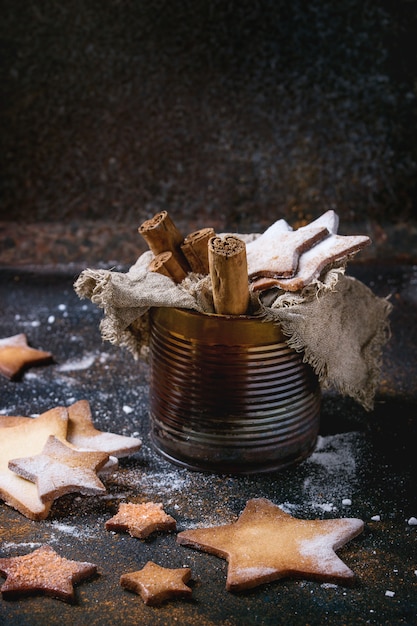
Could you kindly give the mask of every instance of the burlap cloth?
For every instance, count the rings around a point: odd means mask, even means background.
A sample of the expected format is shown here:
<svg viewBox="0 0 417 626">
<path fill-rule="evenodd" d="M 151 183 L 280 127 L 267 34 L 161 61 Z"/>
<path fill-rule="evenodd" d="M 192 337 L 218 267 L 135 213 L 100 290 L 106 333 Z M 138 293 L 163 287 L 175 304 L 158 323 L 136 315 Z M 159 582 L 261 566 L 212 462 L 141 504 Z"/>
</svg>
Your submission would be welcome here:
<svg viewBox="0 0 417 626">
<path fill-rule="evenodd" d="M 280 324 L 289 346 L 304 353 L 304 360 L 312 366 L 323 387 L 332 387 L 342 394 L 353 397 L 367 410 L 372 410 L 380 373 L 383 347 L 389 337 L 388 317 L 392 306 L 387 300 L 378 297 L 360 281 L 345 275 L 343 267 L 330 270 L 317 281 L 300 292 L 293 293 L 277 290 L 269 293 L 269 300 L 260 298 L 254 293 L 251 304 L 253 313 L 263 320 L 271 320 Z M 147 270 L 153 254 L 146 251 L 126 273 L 104 270 L 85 269 L 73 286 L 80 298 L 88 298 L 105 311 L 100 327 L 103 339 L 127 349 L 136 357 L 146 357 L 149 335 L 149 311 L 151 307 L 179 307 L 206 313 L 213 313 L 209 278 L 191 274 L 179 285 L 162 275 Z"/>
</svg>

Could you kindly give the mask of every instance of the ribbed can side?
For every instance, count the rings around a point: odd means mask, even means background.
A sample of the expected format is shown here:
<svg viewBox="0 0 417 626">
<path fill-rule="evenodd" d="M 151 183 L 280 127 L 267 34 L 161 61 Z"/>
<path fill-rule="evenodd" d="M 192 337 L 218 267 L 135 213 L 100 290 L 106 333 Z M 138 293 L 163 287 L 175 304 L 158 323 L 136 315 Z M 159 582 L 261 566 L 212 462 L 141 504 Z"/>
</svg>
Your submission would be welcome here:
<svg viewBox="0 0 417 626">
<path fill-rule="evenodd" d="M 191 312 L 174 309 L 154 309 L 151 318 L 150 361 L 151 369 L 150 398 L 151 429 L 153 441 L 160 452 L 175 462 L 195 469 L 235 473 L 247 473 L 269 471 L 300 461 L 312 452 L 318 432 L 320 404 L 320 392 L 317 379 L 310 367 L 303 363 L 302 355 L 289 348 L 283 339 L 280 329 L 274 324 L 247 317 L 230 318 L 222 316 L 206 316 Z M 191 320 L 187 326 L 187 315 Z"/>
</svg>

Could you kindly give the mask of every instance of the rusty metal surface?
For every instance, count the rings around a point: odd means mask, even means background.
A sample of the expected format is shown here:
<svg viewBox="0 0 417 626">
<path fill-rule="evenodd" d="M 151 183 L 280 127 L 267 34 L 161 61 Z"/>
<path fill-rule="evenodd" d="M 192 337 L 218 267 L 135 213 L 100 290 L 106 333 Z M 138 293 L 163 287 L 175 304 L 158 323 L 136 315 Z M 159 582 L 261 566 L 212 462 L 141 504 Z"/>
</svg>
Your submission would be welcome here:
<svg viewBox="0 0 417 626">
<path fill-rule="evenodd" d="M 27 371 L 19 382 L 0 380 L 0 414 L 34 415 L 59 404 L 68 405 L 80 399 L 89 399 L 97 428 L 143 438 L 143 447 L 136 455 L 120 461 L 119 469 L 105 479 L 107 494 L 99 497 L 66 496 L 56 501 L 48 520 L 32 522 L 0 502 L 0 557 L 23 554 L 44 543 L 49 543 L 64 557 L 97 563 L 99 576 L 76 586 L 77 604 L 73 606 L 43 596 L 11 601 L 0 600 L 0 624 L 35 626 L 39 624 L 97 626 L 112 624 L 250 625 L 295 624 L 415 624 L 417 612 L 417 528 L 407 522 L 417 515 L 416 474 L 417 390 L 417 267 L 374 262 L 353 266 L 351 271 L 381 295 L 390 295 L 395 308 L 392 315 L 392 338 L 386 349 L 381 382 L 374 412 L 367 414 L 352 401 L 327 392 L 324 397 L 319 445 L 311 457 L 299 466 L 272 474 L 237 477 L 198 473 L 172 465 L 153 450 L 148 433 L 148 366 L 134 362 L 129 354 L 102 341 L 99 331 L 100 311 L 89 302 L 80 301 L 71 288 L 76 275 L 26 269 L 0 270 L 0 338 L 25 331 L 32 346 L 53 352 L 55 363 Z M 226 561 L 176 544 L 175 533 L 155 535 L 144 541 L 106 531 L 104 523 L 117 509 L 120 501 L 162 501 L 166 511 L 177 519 L 178 531 L 199 525 L 222 524 L 236 519 L 249 498 L 264 496 L 302 518 L 361 517 L 366 525 L 364 533 L 339 550 L 340 557 L 358 574 L 355 586 L 347 588 L 297 580 L 280 580 L 237 595 L 225 590 Z M 119 587 L 120 574 L 142 568 L 148 559 L 168 567 L 191 566 L 193 595 L 190 601 L 171 601 L 159 608 L 146 607 L 139 597 Z"/>
</svg>

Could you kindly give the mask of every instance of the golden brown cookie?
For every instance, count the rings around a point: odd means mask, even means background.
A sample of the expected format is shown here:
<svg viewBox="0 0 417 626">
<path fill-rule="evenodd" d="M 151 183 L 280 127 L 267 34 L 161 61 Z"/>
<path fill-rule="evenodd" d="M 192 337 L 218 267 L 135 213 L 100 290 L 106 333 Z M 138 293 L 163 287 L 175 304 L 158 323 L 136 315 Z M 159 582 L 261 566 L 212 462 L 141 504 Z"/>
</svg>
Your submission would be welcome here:
<svg viewBox="0 0 417 626">
<path fill-rule="evenodd" d="M 28 595 L 43 594 L 71 603 L 76 602 L 75 593 L 73 585 L 87 578 L 91 577 L 97 573 L 97 566 L 91 563 L 69 560 L 58 555 L 52 547 L 44 545 L 33 552 L 19 557 L 0 558 L 0 573 L 7 578 L 1 588 L 3 599 L 13 599 Z"/>
<path fill-rule="evenodd" d="M 176 529 L 176 520 L 172 517 L 164 512 L 162 503 L 147 502 L 142 504 L 128 503 L 121 503 L 117 514 L 107 521 L 105 524 L 107 530 L 120 531 L 127 531 L 133 537 L 143 539 L 147 537 L 152 533 L 158 531 L 170 531 Z"/>
<path fill-rule="evenodd" d="M 41 502 L 49 502 L 65 494 L 76 492 L 86 495 L 95 495 L 105 492 L 106 488 L 95 473 L 106 464 L 109 459 L 108 454 L 101 452 L 76 450 L 52 435 L 47 440 L 41 453 L 36 455 L 18 458 L 10 459 L 8 465 L 9 469 L 23 478 L 36 484 Z"/>
<path fill-rule="evenodd" d="M 26 335 L 22 333 L 6 338 L 0 340 L 0 373 L 9 379 L 13 379 L 23 372 L 23 370 L 30 366 L 49 363 L 52 359 L 52 353 L 32 348 L 28 344 Z"/>
<path fill-rule="evenodd" d="M 124 457 L 136 452 L 140 449 L 142 443 L 140 439 L 107 432 L 103 432 L 95 428 L 93 424 L 91 409 L 88 400 L 81 400 L 68 407 L 69 418 L 67 438 L 69 442 L 78 448 L 85 448 L 105 452 L 118 458 Z"/>
<path fill-rule="evenodd" d="M 150 561 L 140 570 L 135 572 L 123 574 L 120 579 L 121 586 L 140 595 L 145 604 L 155 606 L 169 599 L 178 598 L 189 598 L 192 594 L 192 589 L 185 584 L 191 577 L 191 572 L 190 568 L 180 568 L 174 569 L 162 567 Z"/>
<path fill-rule="evenodd" d="M 87 449 L 105 452 L 111 456 L 119 458 L 124 457 L 139 450 L 142 444 L 139 438 L 130 437 L 108 432 L 104 432 L 95 428 L 93 423 L 90 405 L 87 400 L 81 400 L 68 407 L 68 418 L 67 441 L 77 448 L 82 449 Z M 34 418 L 20 416 L 0 416 L 0 429 L 19 425 Z"/>
<path fill-rule="evenodd" d="M 30 519 L 37 520 L 46 518 L 50 510 L 52 501 L 43 502 L 39 497 L 37 488 L 35 484 L 22 478 L 8 468 L 8 464 L 12 459 L 40 454 L 49 436 L 53 435 L 64 441 L 67 433 L 68 415 L 67 409 L 63 407 L 55 407 L 34 419 L 29 418 L 15 426 L 2 429 L 0 439 L 0 498 Z"/>
<path fill-rule="evenodd" d="M 294 577 L 341 583 L 348 583 L 354 579 L 354 573 L 340 560 L 335 551 L 363 531 L 364 523 L 358 519 L 303 520 L 297 519 L 286 513 L 267 499 L 249 499 L 244 510 L 236 522 L 221 526 L 182 531 L 177 537 L 178 543 L 205 551 L 226 559 L 228 563 L 226 588 L 231 591 L 238 591 L 250 588 L 284 577 Z"/>
</svg>

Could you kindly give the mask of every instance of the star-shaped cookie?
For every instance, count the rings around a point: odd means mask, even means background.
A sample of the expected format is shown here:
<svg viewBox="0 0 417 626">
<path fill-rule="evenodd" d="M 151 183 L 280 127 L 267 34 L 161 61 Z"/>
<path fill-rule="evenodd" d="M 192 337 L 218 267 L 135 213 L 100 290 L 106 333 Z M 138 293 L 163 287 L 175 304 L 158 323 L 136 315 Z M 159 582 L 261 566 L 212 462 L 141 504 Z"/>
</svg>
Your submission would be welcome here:
<svg viewBox="0 0 417 626">
<path fill-rule="evenodd" d="M 156 606 L 169 599 L 176 598 L 189 598 L 192 594 L 192 589 L 185 584 L 191 577 L 191 572 L 190 568 L 164 568 L 150 561 L 140 570 L 132 573 L 123 574 L 120 579 L 121 586 L 140 595 L 145 604 Z"/>
<path fill-rule="evenodd" d="M 313 223 L 293 231 L 284 220 L 279 220 L 273 224 L 260 236 L 246 246 L 248 273 L 250 278 L 262 276 L 288 278 L 294 276 L 297 270 L 300 255 L 329 234 L 327 227 L 322 224 L 317 225 Z"/>
<path fill-rule="evenodd" d="M 41 453 L 44 446 L 49 436 L 53 435 L 62 440 L 66 438 L 68 419 L 68 413 L 65 407 L 56 407 L 33 419 L 29 418 L 15 426 L 1 429 L 0 440 L 0 498 L 26 516 L 31 519 L 37 520 L 46 518 L 50 510 L 52 502 L 43 502 L 39 497 L 37 488 L 35 484 L 22 478 L 8 468 L 8 462 L 14 459 Z"/>
<path fill-rule="evenodd" d="M 96 475 L 97 471 L 106 464 L 109 458 L 108 454 L 102 452 L 77 450 L 64 443 L 52 434 L 48 439 L 41 453 L 33 456 L 11 459 L 8 464 L 8 468 L 23 478 L 36 484 L 40 500 L 44 502 L 48 502 L 68 493 L 76 492 L 86 495 L 93 495 L 105 492 L 106 488 Z"/>
<path fill-rule="evenodd" d="M 244 510 L 236 522 L 221 526 L 182 531 L 177 537 L 178 543 L 205 551 L 226 559 L 228 563 L 226 588 L 231 591 L 245 590 L 284 577 L 294 577 L 346 583 L 353 580 L 354 574 L 338 557 L 335 551 L 361 532 L 364 526 L 362 521 L 354 518 L 321 520 L 303 520 L 292 517 L 267 499 L 249 499 Z"/>
<path fill-rule="evenodd" d="M 336 263 L 347 260 L 371 243 L 370 237 L 363 235 L 343 236 L 337 234 L 339 220 L 335 211 L 329 210 L 311 223 L 309 227 L 324 227 L 329 231 L 327 235 L 310 248 L 305 250 L 299 255 L 297 269 L 292 277 L 286 277 L 266 271 L 260 272 L 256 275 L 252 272 L 253 279 L 251 288 L 255 291 L 263 291 L 275 287 L 288 291 L 297 291 L 312 283 L 327 268 Z M 273 234 L 275 249 L 279 251 L 283 245 L 281 229 L 277 229 Z M 263 264 L 268 267 L 268 248 L 262 251 Z"/>
<path fill-rule="evenodd" d="M 128 503 L 121 503 L 117 514 L 107 521 L 105 524 L 107 530 L 120 531 L 127 531 L 133 537 L 144 539 L 152 533 L 158 531 L 170 531 L 176 529 L 176 520 L 172 517 L 164 512 L 162 503 L 147 502 L 142 504 Z"/>
<path fill-rule="evenodd" d="M 13 379 L 23 372 L 23 370 L 30 366 L 48 363 L 52 360 L 52 353 L 32 348 L 28 344 L 26 335 L 22 333 L 6 338 L 0 339 L 0 373 L 9 379 Z"/>
<path fill-rule="evenodd" d="M 90 405 L 87 400 L 81 400 L 68 407 L 68 424 L 66 440 L 78 449 L 87 449 L 105 452 L 110 455 L 118 458 L 126 456 L 139 450 L 142 444 L 139 438 L 125 436 L 109 432 L 104 432 L 99 430 L 94 427 Z M 33 418 L 21 416 L 4 416 L 0 415 L 0 429 L 15 426 L 22 424 L 26 421 L 33 421 Z"/>
<path fill-rule="evenodd" d="M 72 603 L 76 600 L 73 584 L 97 574 L 97 566 L 91 563 L 70 560 L 58 555 L 52 547 L 45 545 L 30 553 L 19 557 L 0 558 L 0 573 L 7 578 L 0 590 L 4 599 L 14 599 L 26 595 L 31 595 L 39 593 Z"/>
<path fill-rule="evenodd" d="M 85 448 L 105 452 L 118 458 L 124 457 L 136 452 L 140 449 L 142 443 L 139 438 L 130 437 L 108 432 L 103 432 L 95 428 L 93 424 L 91 409 L 88 400 L 81 400 L 68 407 L 69 417 L 68 430 L 67 437 L 68 441 L 78 448 Z"/>
</svg>

